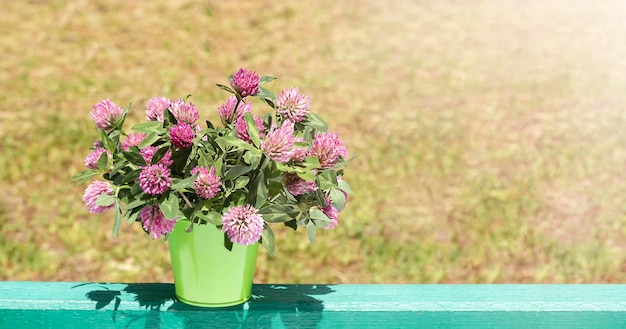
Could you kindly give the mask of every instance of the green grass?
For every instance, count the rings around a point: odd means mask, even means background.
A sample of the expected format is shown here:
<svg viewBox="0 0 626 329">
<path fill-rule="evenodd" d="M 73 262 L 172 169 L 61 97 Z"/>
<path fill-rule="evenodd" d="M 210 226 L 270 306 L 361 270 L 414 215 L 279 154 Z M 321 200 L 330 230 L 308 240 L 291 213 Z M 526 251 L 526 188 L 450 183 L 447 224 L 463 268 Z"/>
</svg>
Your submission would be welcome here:
<svg viewBox="0 0 626 329">
<path fill-rule="evenodd" d="M 256 282 L 314 283 L 497 282 L 623 282 L 626 278 L 626 178 L 626 129 L 626 74 L 621 2 L 612 0 L 600 6 L 589 0 L 507 1 L 436 3 L 400 0 L 389 4 L 351 0 L 342 2 L 320 1 L 154 2 L 115 2 L 7 1 L 0 25 L 0 189 L 0 280 L 172 281 L 167 243 L 150 240 L 138 226 L 124 226 L 118 239 L 111 236 L 113 214 L 89 215 L 81 202 L 84 186 L 72 186 L 67 180 L 83 168 L 82 162 L 97 134 L 88 114 L 93 104 L 106 97 L 123 106 L 132 100 L 134 111 L 129 120 L 140 122 L 147 99 L 159 95 L 175 99 L 190 93 L 203 118 L 212 119 L 226 95 L 214 86 L 242 66 L 280 78 L 269 86 L 275 91 L 294 85 L 313 98 L 314 108 L 344 140 L 351 154 L 357 154 L 345 177 L 356 191 L 335 230 L 321 232 L 315 244 L 309 246 L 306 234 L 276 227 L 277 256 L 260 253 Z"/>
</svg>

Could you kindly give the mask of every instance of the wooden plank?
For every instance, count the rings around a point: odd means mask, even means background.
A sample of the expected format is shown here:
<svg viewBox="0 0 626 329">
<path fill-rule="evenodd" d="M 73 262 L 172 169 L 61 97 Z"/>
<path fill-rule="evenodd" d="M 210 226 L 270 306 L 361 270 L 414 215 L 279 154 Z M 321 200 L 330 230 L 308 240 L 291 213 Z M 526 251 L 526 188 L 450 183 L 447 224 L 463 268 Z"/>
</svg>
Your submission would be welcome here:
<svg viewBox="0 0 626 329">
<path fill-rule="evenodd" d="M 493 328 L 626 328 L 626 285 L 254 285 L 253 300 L 243 305 L 220 309 L 207 309 L 189 306 L 175 300 L 173 284 L 151 283 L 9 282 L 0 282 L 0 328 L 90 328 L 94 327 L 153 328 L 203 327 L 236 328 L 309 328 Z"/>
</svg>

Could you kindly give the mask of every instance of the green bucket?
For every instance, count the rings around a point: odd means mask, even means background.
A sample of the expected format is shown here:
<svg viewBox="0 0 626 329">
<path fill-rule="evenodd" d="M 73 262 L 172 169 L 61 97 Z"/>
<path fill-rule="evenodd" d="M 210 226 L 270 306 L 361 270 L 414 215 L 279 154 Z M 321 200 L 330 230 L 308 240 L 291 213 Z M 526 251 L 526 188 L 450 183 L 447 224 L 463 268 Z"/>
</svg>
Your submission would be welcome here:
<svg viewBox="0 0 626 329">
<path fill-rule="evenodd" d="M 259 243 L 244 246 L 234 243 L 231 252 L 224 247 L 224 234 L 213 225 L 195 225 L 190 233 L 184 231 L 191 224 L 186 219 L 175 224 L 174 230 L 170 233 L 168 238 L 175 285 L 176 296 L 180 301 L 190 305 L 206 307 L 222 307 L 231 306 L 243 303 L 250 299 Z"/>
</svg>

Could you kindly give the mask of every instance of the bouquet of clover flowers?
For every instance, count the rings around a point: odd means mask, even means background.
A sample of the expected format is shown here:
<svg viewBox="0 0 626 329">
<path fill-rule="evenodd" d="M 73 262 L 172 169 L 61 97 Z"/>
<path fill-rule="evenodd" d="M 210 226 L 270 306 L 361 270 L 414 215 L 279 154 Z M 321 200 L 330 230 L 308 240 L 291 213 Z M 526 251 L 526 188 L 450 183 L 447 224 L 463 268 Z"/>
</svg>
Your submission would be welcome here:
<svg viewBox="0 0 626 329">
<path fill-rule="evenodd" d="M 322 118 L 310 111 L 311 100 L 296 87 L 283 90 L 276 96 L 262 85 L 275 79 L 269 76 L 259 77 L 256 73 L 242 68 L 229 78 L 230 86 L 216 85 L 232 95 L 218 108 L 221 127 L 207 121 L 204 128 L 198 123 L 199 113 L 194 104 L 186 99 L 169 100 L 163 97 L 150 98 L 146 111 L 147 121 L 133 126 L 130 133 L 123 128 L 130 106 L 124 110 L 107 99 L 94 105 L 91 117 L 99 129 L 100 137 L 84 161 L 87 169 L 71 178 L 80 185 L 99 175 L 105 180 L 95 180 L 86 188 L 83 199 L 90 213 L 99 213 L 112 208 L 115 212 L 113 235 L 117 235 L 123 221 L 141 222 L 144 231 L 154 238 L 165 236 L 172 231 L 176 221 L 189 220 L 188 233 L 197 225 L 214 225 L 226 235 L 224 246 L 230 249 L 233 243 L 247 245 L 259 242 L 272 254 L 274 250 L 274 236 L 268 223 L 282 223 L 291 228 L 305 227 L 310 241 L 314 242 L 317 228 L 334 228 L 338 222 L 338 213 L 344 209 L 351 187 L 342 179 L 348 151 L 335 132 L 329 132 Z M 256 97 L 273 110 L 261 116 L 253 114 L 250 97 Z"/>
</svg>

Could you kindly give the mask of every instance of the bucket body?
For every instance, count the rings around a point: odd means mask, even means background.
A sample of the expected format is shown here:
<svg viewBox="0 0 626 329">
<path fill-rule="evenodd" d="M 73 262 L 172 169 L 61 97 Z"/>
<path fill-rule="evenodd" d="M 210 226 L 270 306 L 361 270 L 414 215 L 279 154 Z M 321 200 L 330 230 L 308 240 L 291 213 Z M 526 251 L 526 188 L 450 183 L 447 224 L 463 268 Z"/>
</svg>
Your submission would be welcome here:
<svg viewBox="0 0 626 329">
<path fill-rule="evenodd" d="M 184 231 L 191 224 L 186 219 L 176 223 L 175 227 L 168 237 L 172 265 L 174 276 L 176 296 L 180 301 L 190 305 L 206 307 L 222 307 L 240 304 L 245 302 L 250 298 L 258 250 L 258 242 L 248 246 L 244 246 L 234 243 L 231 252 L 224 247 L 224 234 L 213 225 L 194 225 L 193 230 L 188 233 Z"/>
</svg>

